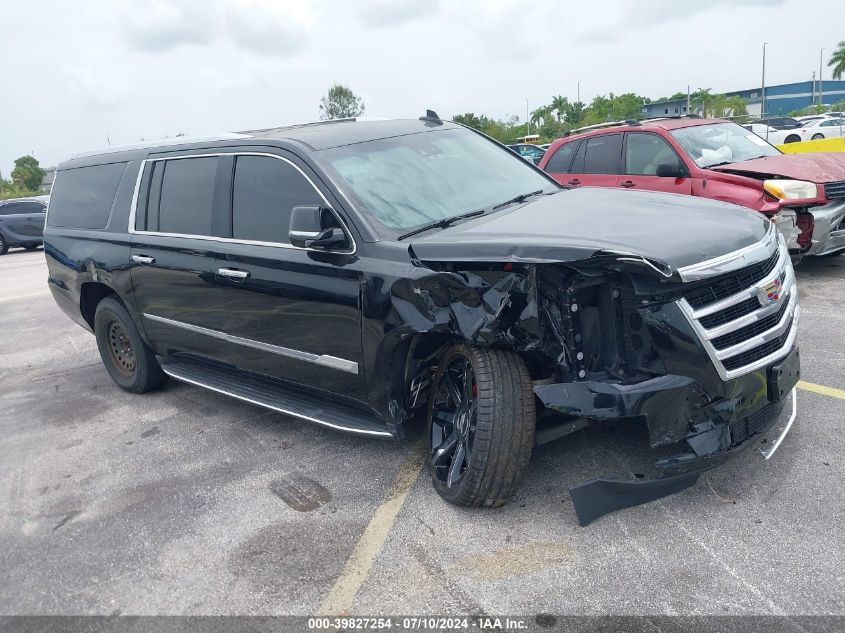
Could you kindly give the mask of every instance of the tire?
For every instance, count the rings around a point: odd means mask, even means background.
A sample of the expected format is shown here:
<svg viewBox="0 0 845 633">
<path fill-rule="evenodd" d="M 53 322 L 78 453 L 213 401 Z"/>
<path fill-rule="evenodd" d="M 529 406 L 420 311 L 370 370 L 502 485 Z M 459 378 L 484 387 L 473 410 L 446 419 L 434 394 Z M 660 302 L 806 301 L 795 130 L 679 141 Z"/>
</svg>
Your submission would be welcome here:
<svg viewBox="0 0 845 633">
<path fill-rule="evenodd" d="M 533 448 L 535 427 L 535 398 L 529 373 L 523 360 L 512 352 L 457 344 L 445 353 L 435 374 L 428 407 L 427 424 L 429 443 L 428 466 L 434 488 L 445 501 L 461 506 L 480 507 L 499 507 L 508 502 L 517 489 L 527 469 Z"/>
<path fill-rule="evenodd" d="M 26 244 L 28 245 L 24 245 L 24 248 L 29 251 L 31 251 L 35 250 L 39 248 L 40 244 Z"/>
<path fill-rule="evenodd" d="M 812 140 L 820 140 L 825 138 L 823 134 L 818 133 L 811 136 Z"/>
<path fill-rule="evenodd" d="M 9 248 L 9 246 L 4 237 L 1 233 L 0 235 L 0 256 L 4 255 L 8 252 Z"/>
<path fill-rule="evenodd" d="M 101 358 L 110 376 L 118 386 L 127 391 L 135 393 L 143 393 L 160 387 L 166 380 L 166 376 L 159 366 L 151 349 L 145 344 L 125 307 L 115 297 L 106 297 L 99 302 L 95 314 L 94 329 Z"/>
<path fill-rule="evenodd" d="M 784 142 L 787 143 L 791 143 L 798 142 L 800 141 L 800 137 L 796 135 L 790 135 L 786 137 Z"/>
</svg>

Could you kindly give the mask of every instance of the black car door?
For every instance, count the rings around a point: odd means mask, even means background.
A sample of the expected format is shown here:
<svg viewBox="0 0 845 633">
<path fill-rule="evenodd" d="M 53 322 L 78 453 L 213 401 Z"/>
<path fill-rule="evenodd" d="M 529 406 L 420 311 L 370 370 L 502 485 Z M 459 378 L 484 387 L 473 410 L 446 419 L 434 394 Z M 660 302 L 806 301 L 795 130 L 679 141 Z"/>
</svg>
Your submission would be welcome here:
<svg viewBox="0 0 845 633">
<path fill-rule="evenodd" d="M 188 352 L 214 358 L 224 357 L 224 343 L 204 331 L 213 320 L 215 310 L 214 267 L 221 231 L 220 220 L 229 210 L 224 209 L 222 196 L 217 195 L 217 187 L 226 186 L 231 161 L 216 155 L 153 156 L 143 163 L 136 210 L 130 220 L 131 231 L 130 266 L 135 306 L 141 315 L 144 328 L 157 353 L 164 356 L 180 352 Z"/>
<path fill-rule="evenodd" d="M 210 327 L 227 334 L 237 343 L 226 348 L 227 361 L 241 368 L 363 400 L 361 366 L 360 277 L 353 236 L 337 214 L 331 215 L 350 237 L 348 243 L 328 253 L 291 246 L 288 236 L 291 211 L 294 206 L 332 206 L 328 201 L 331 195 L 308 168 L 295 157 L 280 150 L 244 151 L 234 157 L 231 195 L 232 213 L 226 241 L 219 243 L 219 255 L 215 264 L 217 309 Z"/>
</svg>

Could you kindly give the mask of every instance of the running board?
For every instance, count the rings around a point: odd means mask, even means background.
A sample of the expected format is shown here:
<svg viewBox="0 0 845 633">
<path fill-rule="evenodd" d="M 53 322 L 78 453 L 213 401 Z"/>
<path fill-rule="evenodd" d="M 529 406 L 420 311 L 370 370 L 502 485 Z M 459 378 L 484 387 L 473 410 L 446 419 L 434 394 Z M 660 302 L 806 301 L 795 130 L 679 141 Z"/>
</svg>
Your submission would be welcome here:
<svg viewBox="0 0 845 633">
<path fill-rule="evenodd" d="M 361 435 L 387 437 L 394 437 L 377 418 L 366 413 L 322 397 L 312 396 L 283 382 L 240 371 L 234 368 L 191 358 L 180 358 L 161 361 L 162 370 L 172 378 L 226 395 L 269 409 L 337 430 Z"/>
</svg>

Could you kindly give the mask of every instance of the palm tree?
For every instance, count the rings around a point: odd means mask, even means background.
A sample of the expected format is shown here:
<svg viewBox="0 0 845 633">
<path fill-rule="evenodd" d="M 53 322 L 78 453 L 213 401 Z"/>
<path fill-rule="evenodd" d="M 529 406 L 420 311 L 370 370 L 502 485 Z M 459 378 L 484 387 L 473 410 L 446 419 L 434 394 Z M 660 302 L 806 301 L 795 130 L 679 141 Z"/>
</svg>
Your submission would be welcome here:
<svg viewBox="0 0 845 633">
<path fill-rule="evenodd" d="M 832 76 L 834 79 L 838 80 L 842 78 L 843 73 L 845 73 L 845 40 L 838 42 L 837 48 L 832 55 L 828 63 L 828 67 L 833 67 Z"/>
<path fill-rule="evenodd" d="M 568 98 L 559 95 L 552 98 L 551 108 L 556 112 L 558 122 L 560 122 L 562 119 L 569 106 Z"/>
</svg>

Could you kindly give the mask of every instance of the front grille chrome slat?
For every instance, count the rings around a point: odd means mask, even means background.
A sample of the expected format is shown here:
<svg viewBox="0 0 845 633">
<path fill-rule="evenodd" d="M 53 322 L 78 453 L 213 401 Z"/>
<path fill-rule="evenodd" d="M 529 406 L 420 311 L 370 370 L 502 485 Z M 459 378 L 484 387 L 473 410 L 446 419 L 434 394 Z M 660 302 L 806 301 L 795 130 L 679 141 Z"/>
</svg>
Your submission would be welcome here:
<svg viewBox="0 0 845 633">
<path fill-rule="evenodd" d="M 678 304 L 689 321 L 710 358 L 723 380 L 729 380 L 759 369 L 785 356 L 794 344 L 800 312 L 796 282 L 788 251 L 783 241 L 779 239 L 768 252 L 760 253 L 766 257 L 738 271 L 713 277 L 713 288 L 724 290 L 744 281 L 748 286 L 725 298 L 723 291 L 720 298 L 703 304 L 699 300 L 694 307 L 686 297 L 679 300 Z M 706 283 L 704 289 L 698 284 L 694 292 L 697 299 L 707 293 Z M 757 301 L 759 305 L 755 310 L 750 299 Z M 715 325 L 708 330 L 702 322 Z M 719 297 L 719 292 L 713 290 L 712 297 Z"/>
<path fill-rule="evenodd" d="M 782 307 L 783 301 L 793 294 L 794 278 L 794 273 L 788 272 L 783 283 L 782 300 L 761 309 L 756 291 L 753 298 L 757 301 L 758 309 L 755 311 L 717 327 L 710 329 L 705 329 L 706 337 L 711 340 L 715 339 L 741 328 L 754 323 L 776 312 Z"/>
</svg>

